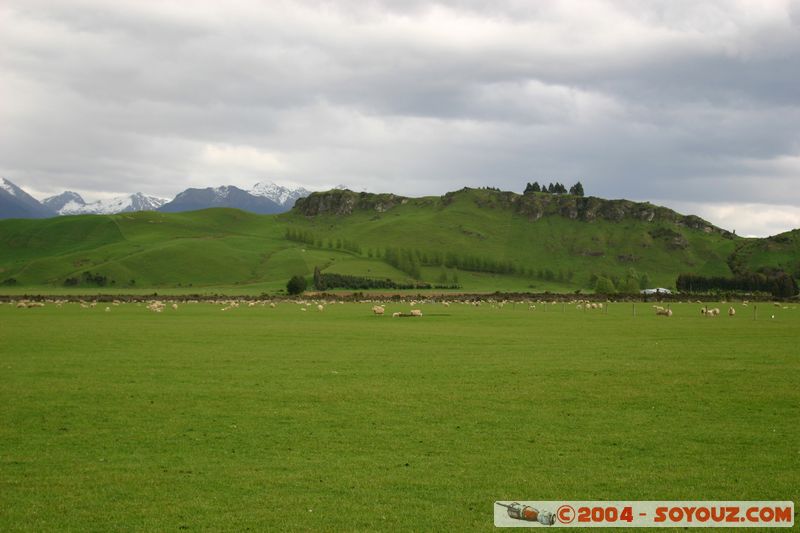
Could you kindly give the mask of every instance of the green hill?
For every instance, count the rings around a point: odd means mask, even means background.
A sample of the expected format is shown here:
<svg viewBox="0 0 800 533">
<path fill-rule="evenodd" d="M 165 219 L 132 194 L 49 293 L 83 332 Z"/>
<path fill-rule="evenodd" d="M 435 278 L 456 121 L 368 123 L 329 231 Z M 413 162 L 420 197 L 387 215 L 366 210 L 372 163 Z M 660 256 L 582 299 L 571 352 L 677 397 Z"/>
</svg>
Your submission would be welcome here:
<svg viewBox="0 0 800 533">
<path fill-rule="evenodd" d="M 111 291 L 165 289 L 190 292 L 233 291 L 252 292 L 277 291 L 295 274 L 311 276 L 317 266 L 322 273 L 390 280 L 399 284 L 426 284 L 470 291 L 518 290 L 523 291 L 590 291 L 598 284 L 628 291 L 647 286 L 673 287 L 678 273 L 688 272 L 709 276 L 731 276 L 732 268 L 778 267 L 795 272 L 800 264 L 798 231 L 765 239 L 742 239 L 703 220 L 648 203 L 535 193 L 523 195 L 493 190 L 465 189 L 438 197 L 409 198 L 388 194 L 379 195 L 340 190 L 316 193 L 298 201 L 293 211 L 280 215 L 256 215 L 232 209 L 215 209 L 173 214 L 145 212 L 105 216 L 81 216 L 34 220 L 0 220 L 0 280 L 7 290 L 102 290 Z"/>
</svg>

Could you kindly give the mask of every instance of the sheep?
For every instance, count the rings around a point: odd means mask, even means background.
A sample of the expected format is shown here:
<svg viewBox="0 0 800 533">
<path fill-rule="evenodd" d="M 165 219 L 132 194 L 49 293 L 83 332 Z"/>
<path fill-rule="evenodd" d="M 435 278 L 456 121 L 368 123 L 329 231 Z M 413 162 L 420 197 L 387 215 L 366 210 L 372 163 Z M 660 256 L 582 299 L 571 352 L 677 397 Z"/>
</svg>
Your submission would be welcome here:
<svg viewBox="0 0 800 533">
<path fill-rule="evenodd" d="M 402 315 L 402 313 L 400 312 L 394 312 L 392 315 L 393 318 L 397 317 L 401 317 Z"/>
<path fill-rule="evenodd" d="M 324 311 L 324 306 L 320 304 L 317 305 L 317 310 L 320 312 Z"/>
<path fill-rule="evenodd" d="M 173 303 L 172 305 L 172 309 L 175 310 L 179 309 L 178 308 L 178 304 L 177 303 Z"/>
<path fill-rule="evenodd" d="M 728 316 L 732 317 L 735 316 L 736 312 L 735 310 L 731 305 L 728 310 Z"/>
<path fill-rule="evenodd" d="M 658 306 L 654 313 L 658 316 L 662 316 L 671 317 L 673 313 L 671 309 L 666 309 L 662 307 Z"/>
<path fill-rule="evenodd" d="M 418 309 L 412 309 L 410 315 L 411 313 L 411 316 L 419 317 L 423 316 L 422 311 Z"/>
<path fill-rule="evenodd" d="M 269 307 L 274 309 L 275 307 L 276 309 L 276 304 L 274 302 L 270 302 Z"/>
<path fill-rule="evenodd" d="M 375 315 L 381 316 L 383 315 L 385 311 L 384 307 L 376 305 L 372 307 L 372 310 Z"/>
<path fill-rule="evenodd" d="M 105 307 L 105 312 L 110 312 L 111 310 L 112 309 L 108 306 Z"/>
</svg>

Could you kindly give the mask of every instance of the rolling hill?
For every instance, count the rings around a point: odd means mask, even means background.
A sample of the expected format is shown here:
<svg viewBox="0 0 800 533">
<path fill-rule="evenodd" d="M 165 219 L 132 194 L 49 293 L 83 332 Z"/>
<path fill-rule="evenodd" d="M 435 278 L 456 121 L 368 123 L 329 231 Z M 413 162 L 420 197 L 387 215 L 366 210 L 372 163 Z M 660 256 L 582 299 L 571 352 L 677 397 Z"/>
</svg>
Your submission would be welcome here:
<svg viewBox="0 0 800 533">
<path fill-rule="evenodd" d="M 311 275 L 317 266 L 321 273 L 391 280 L 398 283 L 460 288 L 467 291 L 590 291 L 603 280 L 611 281 L 617 289 L 630 291 L 647 286 L 673 287 L 678 273 L 690 272 L 707 276 L 731 276 L 735 270 L 777 267 L 794 272 L 800 268 L 800 239 L 797 231 L 765 239 L 742 239 L 695 216 L 685 216 L 654 204 L 542 193 L 520 194 L 482 189 L 464 189 L 438 197 L 409 198 L 393 195 L 334 190 L 299 199 L 291 211 L 278 215 L 260 215 L 224 208 L 178 213 L 146 212 L 0 221 L 0 281 L 10 290 L 98 290 L 111 291 L 165 289 L 184 291 L 275 291 L 285 287 L 286 279 L 295 274 Z"/>
</svg>

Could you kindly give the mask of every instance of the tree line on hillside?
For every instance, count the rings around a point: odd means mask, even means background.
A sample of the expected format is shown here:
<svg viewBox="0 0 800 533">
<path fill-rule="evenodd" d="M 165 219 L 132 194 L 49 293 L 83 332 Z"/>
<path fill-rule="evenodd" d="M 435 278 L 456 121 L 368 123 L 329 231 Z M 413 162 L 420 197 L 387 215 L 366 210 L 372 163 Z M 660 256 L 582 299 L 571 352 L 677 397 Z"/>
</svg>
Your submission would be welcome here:
<svg viewBox="0 0 800 533">
<path fill-rule="evenodd" d="M 314 247 L 349 251 L 358 254 L 362 254 L 362 249 L 360 245 L 353 241 L 339 238 L 333 239 L 329 239 L 325 242 L 320 238 L 316 237 L 313 232 L 306 230 L 300 230 L 293 228 L 287 228 L 285 235 L 286 239 L 296 242 L 304 243 Z"/>
<path fill-rule="evenodd" d="M 776 297 L 792 297 L 798 293 L 798 285 L 792 276 L 783 271 L 766 269 L 759 272 L 752 272 L 737 274 L 732 277 L 712 276 L 703 276 L 695 274 L 680 274 L 676 281 L 676 286 L 679 291 L 686 292 L 699 292 L 699 293 L 720 291 L 737 292 L 762 292 L 769 293 Z"/>
<path fill-rule="evenodd" d="M 600 273 L 594 273 L 590 276 L 589 283 L 590 287 L 597 293 L 602 294 L 613 294 L 618 293 L 635 294 L 644 289 L 649 288 L 651 281 L 649 275 L 644 272 L 641 273 L 630 267 L 624 276 L 614 274 Z"/>
<path fill-rule="evenodd" d="M 336 289 L 358 290 L 375 289 L 459 289 L 460 285 L 446 283 L 435 285 L 426 282 L 404 283 L 399 283 L 389 279 L 380 279 L 332 273 L 323 273 L 318 266 L 314 268 L 313 281 L 314 290 L 322 291 Z"/>
<path fill-rule="evenodd" d="M 565 186 L 559 182 L 553 183 L 552 182 L 545 186 L 544 184 L 540 185 L 536 180 L 532 183 L 528 182 L 522 194 L 538 193 L 561 194 L 569 194 L 577 196 L 584 196 L 583 184 L 579 181 L 567 190 Z"/>
</svg>

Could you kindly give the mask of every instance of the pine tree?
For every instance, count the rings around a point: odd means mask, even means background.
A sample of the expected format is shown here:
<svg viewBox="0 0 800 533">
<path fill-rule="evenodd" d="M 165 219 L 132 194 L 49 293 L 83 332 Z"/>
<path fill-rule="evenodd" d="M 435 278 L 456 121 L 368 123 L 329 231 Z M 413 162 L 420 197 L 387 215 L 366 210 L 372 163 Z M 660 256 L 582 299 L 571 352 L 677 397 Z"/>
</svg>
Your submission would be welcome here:
<svg viewBox="0 0 800 533">
<path fill-rule="evenodd" d="M 576 183 L 570 188 L 569 193 L 570 194 L 582 197 L 583 195 L 584 197 L 584 190 L 582 185 L 580 181 Z"/>
</svg>

